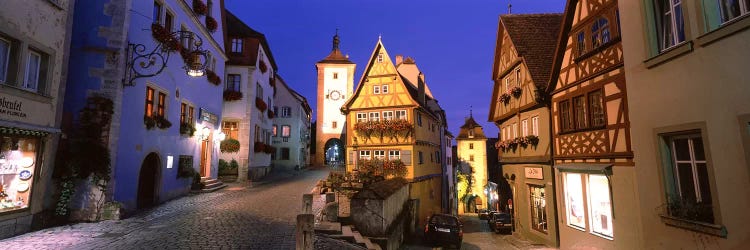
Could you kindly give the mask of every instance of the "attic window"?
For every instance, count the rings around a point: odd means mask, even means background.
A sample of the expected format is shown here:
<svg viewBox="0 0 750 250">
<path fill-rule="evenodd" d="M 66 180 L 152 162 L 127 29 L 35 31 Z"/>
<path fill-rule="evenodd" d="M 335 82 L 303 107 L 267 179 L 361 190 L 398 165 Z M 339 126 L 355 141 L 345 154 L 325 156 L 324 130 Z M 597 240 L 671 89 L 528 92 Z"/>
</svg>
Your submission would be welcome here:
<svg viewBox="0 0 750 250">
<path fill-rule="evenodd" d="M 384 59 L 383 58 L 383 53 L 379 53 L 377 58 L 377 62 L 380 63 L 382 63 Z"/>
<path fill-rule="evenodd" d="M 473 130 L 469 130 L 468 133 L 468 137 L 470 138 L 474 138 L 474 132 Z"/>
</svg>

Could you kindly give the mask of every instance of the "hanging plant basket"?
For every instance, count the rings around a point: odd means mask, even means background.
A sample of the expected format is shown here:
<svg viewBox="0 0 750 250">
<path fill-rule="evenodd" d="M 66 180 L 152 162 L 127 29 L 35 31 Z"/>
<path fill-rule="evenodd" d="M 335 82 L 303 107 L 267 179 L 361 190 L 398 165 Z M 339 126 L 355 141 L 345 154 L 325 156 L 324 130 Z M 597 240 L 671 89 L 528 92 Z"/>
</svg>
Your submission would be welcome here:
<svg viewBox="0 0 750 250">
<path fill-rule="evenodd" d="M 261 112 L 265 112 L 267 108 L 267 104 L 261 99 L 262 98 L 256 97 L 256 102 L 255 100 L 256 106 Z"/>
<path fill-rule="evenodd" d="M 537 146 L 539 142 L 539 140 L 538 136 L 534 135 L 529 135 L 525 137 L 526 142 L 529 144 L 533 146 Z"/>
<path fill-rule="evenodd" d="M 506 105 L 508 104 L 511 97 L 508 93 L 504 93 L 500 96 L 499 101 L 502 103 Z"/>
<path fill-rule="evenodd" d="M 210 16 L 206 16 L 206 20 L 205 18 L 206 23 L 206 27 L 210 32 L 214 32 L 217 30 L 218 26 L 217 20 Z"/>
<path fill-rule="evenodd" d="M 243 96 L 243 95 L 241 92 L 233 90 L 225 90 L 223 93 L 223 97 L 224 101 L 232 101 L 241 100 Z"/>
<path fill-rule="evenodd" d="M 520 87 L 516 86 L 516 87 L 511 88 L 510 92 L 511 94 L 514 98 L 519 98 L 521 96 L 522 90 Z"/>
<path fill-rule="evenodd" d="M 201 15 L 206 15 L 207 13 L 207 5 L 201 0 L 193 0 L 193 10 L 196 14 Z"/>
<path fill-rule="evenodd" d="M 221 140 L 220 147 L 220 151 L 223 153 L 234 153 L 239 151 L 240 147 L 240 143 L 238 140 L 229 138 L 222 141 Z"/>
<path fill-rule="evenodd" d="M 258 66 L 261 71 L 261 72 L 266 73 L 268 69 L 268 68 L 264 61 L 260 60 L 259 59 L 259 64 Z"/>
</svg>

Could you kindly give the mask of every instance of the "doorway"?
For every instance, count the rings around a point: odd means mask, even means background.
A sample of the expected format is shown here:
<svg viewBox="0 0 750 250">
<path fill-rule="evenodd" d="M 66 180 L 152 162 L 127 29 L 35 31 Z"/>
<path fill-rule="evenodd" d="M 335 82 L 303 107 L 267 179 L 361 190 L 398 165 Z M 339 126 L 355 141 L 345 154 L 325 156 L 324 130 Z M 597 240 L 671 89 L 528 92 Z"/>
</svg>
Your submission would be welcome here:
<svg viewBox="0 0 750 250">
<path fill-rule="evenodd" d="M 342 165 L 344 161 L 344 150 L 345 146 L 341 140 L 337 138 L 332 138 L 326 142 L 324 147 L 325 161 L 324 161 L 326 165 L 333 166 Z"/>
<path fill-rule="evenodd" d="M 156 204 L 158 196 L 158 182 L 160 178 L 160 161 L 158 155 L 153 152 L 146 156 L 141 166 L 138 180 L 137 203 L 137 208 L 139 209 L 151 207 Z"/>
<path fill-rule="evenodd" d="M 211 151 L 212 147 L 211 142 L 211 137 L 213 136 L 209 136 L 206 140 L 202 140 L 201 143 L 201 154 L 200 169 L 200 173 L 201 177 L 209 177 L 210 175 L 211 159 Z"/>
</svg>

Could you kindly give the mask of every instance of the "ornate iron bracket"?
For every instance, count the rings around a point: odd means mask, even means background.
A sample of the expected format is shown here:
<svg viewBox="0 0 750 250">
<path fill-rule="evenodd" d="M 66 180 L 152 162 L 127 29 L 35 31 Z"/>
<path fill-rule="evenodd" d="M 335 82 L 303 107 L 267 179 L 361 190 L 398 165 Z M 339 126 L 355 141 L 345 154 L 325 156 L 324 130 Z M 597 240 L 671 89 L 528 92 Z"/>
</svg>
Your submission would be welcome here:
<svg viewBox="0 0 750 250">
<path fill-rule="evenodd" d="M 125 77 L 123 80 L 123 86 L 135 86 L 135 79 L 155 76 L 161 73 L 166 67 L 172 52 L 179 53 L 185 62 L 185 64 L 182 68 L 191 76 L 202 76 L 207 66 L 207 59 L 208 51 L 202 49 L 203 40 L 194 33 L 189 31 L 178 31 L 167 34 L 169 36 L 162 36 L 162 40 L 155 38 L 156 47 L 149 52 L 144 44 L 137 44 L 129 43 L 126 52 L 127 57 Z M 154 33 L 154 38 L 158 35 Z"/>
</svg>

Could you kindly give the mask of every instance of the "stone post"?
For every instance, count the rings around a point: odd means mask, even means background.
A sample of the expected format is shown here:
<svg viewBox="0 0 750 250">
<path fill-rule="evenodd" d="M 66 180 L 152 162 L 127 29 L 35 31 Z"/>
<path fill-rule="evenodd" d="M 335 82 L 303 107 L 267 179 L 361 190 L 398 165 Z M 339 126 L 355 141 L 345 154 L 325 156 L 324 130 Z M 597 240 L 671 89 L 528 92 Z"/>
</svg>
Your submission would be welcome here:
<svg viewBox="0 0 750 250">
<path fill-rule="evenodd" d="M 326 204 L 324 208 L 325 214 L 325 221 L 335 222 L 338 221 L 339 213 L 339 206 L 338 202 L 331 202 Z"/>
<path fill-rule="evenodd" d="M 296 235 L 296 250 L 312 250 L 314 247 L 314 214 L 297 214 Z"/>
<path fill-rule="evenodd" d="M 312 194 L 303 194 L 303 200 L 302 213 L 305 214 L 312 214 L 312 210 L 313 196 Z"/>
</svg>

